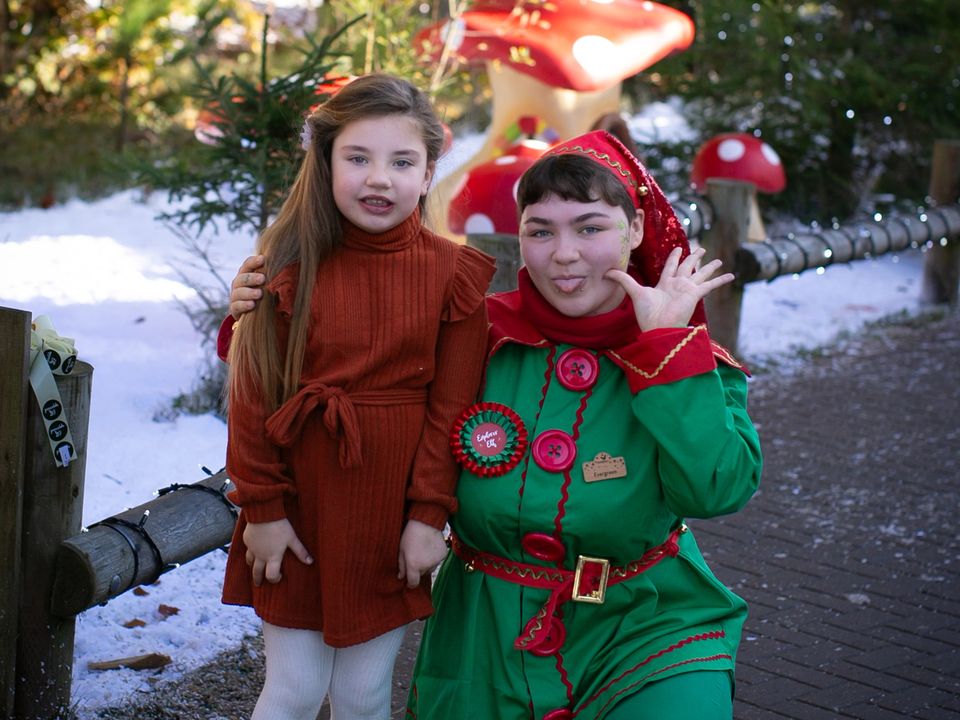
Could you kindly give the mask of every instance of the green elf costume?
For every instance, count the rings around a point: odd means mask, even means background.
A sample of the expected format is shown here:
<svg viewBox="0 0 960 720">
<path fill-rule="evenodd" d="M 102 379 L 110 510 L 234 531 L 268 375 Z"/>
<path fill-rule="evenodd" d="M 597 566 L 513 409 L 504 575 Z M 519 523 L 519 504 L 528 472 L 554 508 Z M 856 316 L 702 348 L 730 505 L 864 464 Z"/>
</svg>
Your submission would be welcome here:
<svg viewBox="0 0 960 720">
<path fill-rule="evenodd" d="M 757 490 L 762 462 L 758 436 L 746 409 L 747 385 L 744 368 L 709 338 L 701 303 L 688 327 L 640 332 L 629 296 L 612 312 L 580 319 L 564 316 L 544 299 L 523 269 L 517 290 L 487 298 L 491 330 L 485 385 L 480 402 L 463 413 L 452 432 L 452 447 L 463 468 L 458 487 L 459 511 L 451 518 L 451 552 L 434 585 L 435 614 L 426 622 L 406 713 L 409 720 L 562 720 L 606 717 L 614 708 L 657 681 L 675 677 L 720 679 L 731 689 L 736 651 L 747 611 L 745 602 L 722 584 L 709 569 L 683 519 L 712 517 L 738 511 Z M 550 153 L 582 153 L 616 173 L 644 215 L 644 239 L 632 255 L 630 273 L 643 284 L 655 286 L 670 251 L 680 245 L 689 254 L 686 235 L 660 189 L 635 157 L 611 135 L 596 131 L 552 149 Z M 671 707 L 660 707 L 658 717 L 677 717 Z"/>
</svg>

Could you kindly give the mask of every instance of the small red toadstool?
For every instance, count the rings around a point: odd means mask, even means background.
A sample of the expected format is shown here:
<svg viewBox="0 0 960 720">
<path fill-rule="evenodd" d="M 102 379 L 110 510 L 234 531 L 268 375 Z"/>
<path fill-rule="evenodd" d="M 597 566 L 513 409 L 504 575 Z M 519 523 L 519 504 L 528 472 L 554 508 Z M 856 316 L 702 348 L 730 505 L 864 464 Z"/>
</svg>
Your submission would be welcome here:
<svg viewBox="0 0 960 720">
<path fill-rule="evenodd" d="M 744 133 L 724 133 L 709 140 L 700 147 L 694 159 L 690 182 L 697 192 L 706 192 L 707 179 L 720 178 L 745 182 L 753 186 L 747 239 L 753 241 L 763 241 L 766 236 L 756 199 L 756 191 L 770 194 L 782 191 L 786 185 L 786 177 L 780 158 L 772 147 L 757 137 Z"/>
</svg>

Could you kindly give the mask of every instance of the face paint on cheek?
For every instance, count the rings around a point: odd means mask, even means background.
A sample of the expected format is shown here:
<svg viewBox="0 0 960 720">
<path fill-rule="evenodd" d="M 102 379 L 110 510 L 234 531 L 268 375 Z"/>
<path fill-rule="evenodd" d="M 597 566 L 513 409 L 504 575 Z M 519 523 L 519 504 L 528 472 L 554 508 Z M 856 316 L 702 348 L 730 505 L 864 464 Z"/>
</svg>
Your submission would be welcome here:
<svg viewBox="0 0 960 720">
<path fill-rule="evenodd" d="M 625 271 L 629 265 L 630 247 L 630 240 L 628 228 L 623 222 L 618 222 L 617 228 L 622 234 L 621 238 L 620 257 L 618 263 L 618 269 Z"/>
</svg>

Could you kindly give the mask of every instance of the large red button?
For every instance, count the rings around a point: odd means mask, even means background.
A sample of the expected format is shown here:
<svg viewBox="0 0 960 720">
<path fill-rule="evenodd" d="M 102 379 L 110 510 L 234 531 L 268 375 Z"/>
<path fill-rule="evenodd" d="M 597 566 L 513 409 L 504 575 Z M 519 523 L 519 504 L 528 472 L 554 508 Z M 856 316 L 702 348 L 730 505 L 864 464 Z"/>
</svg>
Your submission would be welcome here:
<svg viewBox="0 0 960 720">
<path fill-rule="evenodd" d="M 546 561 L 555 562 L 559 561 L 565 556 L 565 549 L 563 545 L 559 540 L 552 536 L 544 533 L 531 532 L 526 534 L 522 539 L 521 544 L 525 552 L 535 558 Z"/>
<path fill-rule="evenodd" d="M 558 651 L 565 641 L 566 635 L 566 629 L 563 623 L 559 618 L 554 616 L 550 621 L 549 627 L 544 630 L 547 634 L 539 644 L 529 650 L 534 655 L 543 657 L 552 655 Z"/>
<path fill-rule="evenodd" d="M 596 357 L 587 350 L 575 348 L 562 353 L 558 359 L 556 366 L 556 373 L 559 381 L 565 388 L 575 391 L 581 391 L 592 387 L 597 381 L 599 367 Z"/>
<path fill-rule="evenodd" d="M 552 472 L 564 472 L 573 466 L 576 453 L 576 447 L 574 441 L 570 435 L 563 431 L 554 429 L 543 432 L 533 441 L 531 450 L 535 463 L 545 470 Z"/>
<path fill-rule="evenodd" d="M 564 708 L 551 711 L 543 716 L 542 720 L 570 720 L 574 717 L 572 711 Z"/>
</svg>

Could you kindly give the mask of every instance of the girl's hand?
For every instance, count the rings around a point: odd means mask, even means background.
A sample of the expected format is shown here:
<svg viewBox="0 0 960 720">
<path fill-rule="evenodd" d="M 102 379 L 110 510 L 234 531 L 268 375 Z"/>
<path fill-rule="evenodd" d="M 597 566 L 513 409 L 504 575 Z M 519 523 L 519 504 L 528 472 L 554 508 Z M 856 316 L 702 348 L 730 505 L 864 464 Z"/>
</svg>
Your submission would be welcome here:
<svg viewBox="0 0 960 720">
<path fill-rule="evenodd" d="M 254 255 L 246 258 L 240 267 L 231 285 L 230 304 L 229 309 L 232 316 L 237 320 L 244 314 L 253 310 L 256 305 L 256 301 L 262 297 L 262 287 L 266 280 L 265 274 L 257 271 L 265 265 L 265 258 L 261 255 Z"/>
<path fill-rule="evenodd" d="M 249 523 L 243 531 L 243 540 L 246 546 L 246 562 L 252 569 L 254 585 L 260 587 L 264 579 L 273 584 L 277 583 L 282 579 L 281 566 L 284 555 L 288 549 L 302 562 L 309 565 L 313 563 L 313 559 L 298 538 L 288 519 L 261 523 Z"/>
<path fill-rule="evenodd" d="M 420 584 L 421 576 L 429 573 L 446 558 L 447 548 L 442 532 L 424 523 L 414 520 L 409 520 L 404 529 L 400 543 L 398 580 L 406 578 L 408 588 L 415 588 Z"/>
<path fill-rule="evenodd" d="M 701 267 L 697 267 L 706 251 L 699 247 L 680 263 L 681 249 L 676 247 L 669 256 L 656 287 L 643 286 L 625 272 L 615 269 L 608 271 L 605 276 L 621 284 L 632 300 L 638 324 L 643 331 L 665 328 L 686 327 L 698 302 L 713 290 L 734 280 L 734 275 L 730 273 L 712 277 L 722 264 L 718 258 Z"/>
</svg>

